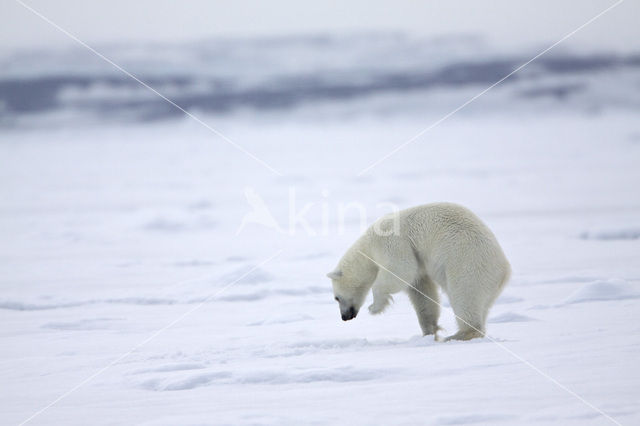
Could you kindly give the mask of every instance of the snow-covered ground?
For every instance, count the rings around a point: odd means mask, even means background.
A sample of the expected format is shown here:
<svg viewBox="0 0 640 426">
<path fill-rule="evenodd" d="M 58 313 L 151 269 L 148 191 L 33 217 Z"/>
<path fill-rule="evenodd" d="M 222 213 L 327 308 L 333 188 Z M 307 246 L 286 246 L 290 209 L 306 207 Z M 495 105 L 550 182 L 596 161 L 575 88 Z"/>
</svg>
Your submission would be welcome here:
<svg viewBox="0 0 640 426">
<path fill-rule="evenodd" d="M 496 107 L 505 96 L 499 88 L 475 102 L 473 112 L 457 114 L 365 173 L 358 173 L 449 111 L 455 102 L 421 113 L 326 114 L 311 110 L 265 116 L 249 111 L 227 116 L 197 115 L 280 173 L 268 169 L 188 117 L 166 121 L 4 129 L 0 132 L 0 396 L 0 423 L 6 424 L 138 424 L 149 425 L 202 424 L 588 424 L 640 424 L 640 130 L 637 108 L 612 106 L 599 111 L 565 108 L 552 102 L 537 109 Z M 491 312 L 487 339 L 442 343 L 421 337 L 415 314 L 403 294 L 382 316 L 369 316 L 364 309 L 353 322 L 342 322 L 326 275 L 363 228 L 356 205 L 361 206 L 368 222 L 389 211 L 389 203 L 402 208 L 434 201 L 454 201 L 470 207 L 493 229 L 513 266 L 513 278 Z M 243 220 L 256 197 L 267 206 L 280 230 Z M 449 335 L 455 331 L 455 321 L 445 297 L 441 324 Z M 340 111 L 341 103 L 335 100 L 331 111 Z M 439 102 L 438 92 L 425 99 Z"/>
</svg>

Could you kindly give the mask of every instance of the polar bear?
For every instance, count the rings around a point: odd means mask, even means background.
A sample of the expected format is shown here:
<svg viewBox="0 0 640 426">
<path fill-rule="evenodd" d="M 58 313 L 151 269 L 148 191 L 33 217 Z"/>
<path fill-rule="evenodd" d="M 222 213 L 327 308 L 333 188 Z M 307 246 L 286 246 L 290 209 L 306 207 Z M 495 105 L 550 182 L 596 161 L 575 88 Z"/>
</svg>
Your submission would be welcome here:
<svg viewBox="0 0 640 426">
<path fill-rule="evenodd" d="M 511 267 L 493 233 L 478 217 L 465 207 L 450 203 L 433 203 L 402 210 L 380 218 L 352 245 L 340 260 L 335 270 L 326 275 L 332 280 L 335 299 L 339 304 L 341 316 L 344 321 L 354 319 L 371 288 L 374 300 L 369 307 L 370 314 L 382 313 L 392 300 L 391 294 L 403 291 L 407 292 L 417 314 L 420 326 L 424 335 L 437 334 L 440 309 L 438 286 L 447 294 L 458 323 L 458 332 L 446 339 L 466 340 L 484 336 L 488 311 L 508 281 Z"/>
</svg>

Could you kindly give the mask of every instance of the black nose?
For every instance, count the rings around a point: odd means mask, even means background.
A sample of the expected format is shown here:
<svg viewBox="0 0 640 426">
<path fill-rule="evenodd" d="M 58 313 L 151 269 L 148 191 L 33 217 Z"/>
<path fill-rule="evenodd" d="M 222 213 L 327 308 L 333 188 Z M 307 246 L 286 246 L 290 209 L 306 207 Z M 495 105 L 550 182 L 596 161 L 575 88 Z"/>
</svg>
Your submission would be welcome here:
<svg viewBox="0 0 640 426">
<path fill-rule="evenodd" d="M 347 321 L 352 319 L 356 317 L 357 313 L 357 312 L 353 306 L 349 308 L 349 309 L 346 313 L 342 313 L 341 316 L 343 321 Z"/>
</svg>

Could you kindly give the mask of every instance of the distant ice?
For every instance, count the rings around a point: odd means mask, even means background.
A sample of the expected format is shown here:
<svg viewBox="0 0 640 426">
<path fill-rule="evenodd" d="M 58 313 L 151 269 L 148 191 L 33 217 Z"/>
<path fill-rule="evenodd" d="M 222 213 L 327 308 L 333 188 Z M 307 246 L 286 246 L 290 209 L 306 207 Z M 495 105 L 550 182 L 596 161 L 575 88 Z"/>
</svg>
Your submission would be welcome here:
<svg viewBox="0 0 640 426">
<path fill-rule="evenodd" d="M 635 240 L 640 238 L 640 228 L 629 228 L 625 229 L 610 230 L 596 231 L 586 231 L 579 236 L 583 239 L 588 240 L 602 240 L 606 241 L 611 240 Z"/>
</svg>

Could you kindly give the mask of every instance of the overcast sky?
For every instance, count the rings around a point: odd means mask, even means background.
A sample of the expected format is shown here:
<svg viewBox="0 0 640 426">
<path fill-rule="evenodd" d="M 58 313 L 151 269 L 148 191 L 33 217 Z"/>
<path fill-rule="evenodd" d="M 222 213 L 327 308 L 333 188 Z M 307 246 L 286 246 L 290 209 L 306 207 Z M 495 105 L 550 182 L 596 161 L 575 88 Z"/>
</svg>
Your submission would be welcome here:
<svg viewBox="0 0 640 426">
<path fill-rule="evenodd" d="M 237 1 L 184 0 L 180 1 L 154 0 L 23 0 L 57 24 L 89 44 L 128 41 L 182 41 L 214 36 L 268 36 L 298 33 L 341 33 L 365 30 L 391 30 L 426 36 L 437 36 L 463 33 L 484 35 L 490 43 L 509 47 L 550 44 L 581 25 L 615 2 L 615 0 L 501 0 L 491 1 L 469 0 L 424 1 L 412 0 L 390 1 L 368 0 L 319 0 L 312 2 L 288 0 Z M 640 0 L 627 0 L 573 36 L 568 44 L 591 48 L 610 48 L 640 51 Z M 11 50 L 26 47 L 65 47 L 75 42 L 14 0 L 0 0 L 0 49 Z"/>
</svg>

